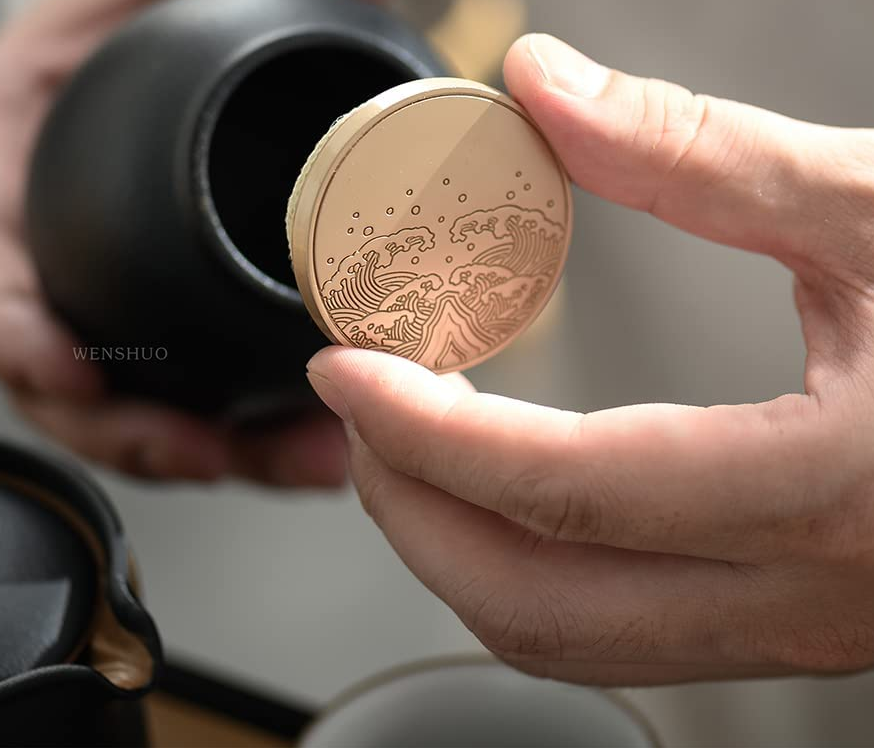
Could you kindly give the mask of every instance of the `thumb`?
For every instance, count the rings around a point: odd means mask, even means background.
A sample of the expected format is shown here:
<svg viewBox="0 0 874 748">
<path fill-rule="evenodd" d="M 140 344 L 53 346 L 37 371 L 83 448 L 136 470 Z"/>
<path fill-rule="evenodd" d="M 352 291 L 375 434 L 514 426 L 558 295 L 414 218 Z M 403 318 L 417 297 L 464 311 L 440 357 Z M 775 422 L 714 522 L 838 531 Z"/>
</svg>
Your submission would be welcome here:
<svg viewBox="0 0 874 748">
<path fill-rule="evenodd" d="M 658 80 L 638 78 L 600 66 L 560 40 L 537 33 L 518 40 L 507 56 L 504 73 L 509 90 L 541 127 L 579 186 L 611 201 L 648 212 L 683 229 L 715 241 L 773 255 L 791 265 L 813 256 L 821 263 L 823 248 L 847 243 L 824 235 L 829 215 L 846 216 L 847 206 L 853 204 L 862 216 L 868 212 L 874 185 L 859 193 L 857 179 L 838 177 L 861 169 L 840 169 L 851 153 L 859 153 L 847 139 L 865 141 L 868 153 L 874 153 L 872 133 L 861 130 L 841 130 L 809 124 L 739 103 L 694 94 L 680 86 Z"/>
</svg>

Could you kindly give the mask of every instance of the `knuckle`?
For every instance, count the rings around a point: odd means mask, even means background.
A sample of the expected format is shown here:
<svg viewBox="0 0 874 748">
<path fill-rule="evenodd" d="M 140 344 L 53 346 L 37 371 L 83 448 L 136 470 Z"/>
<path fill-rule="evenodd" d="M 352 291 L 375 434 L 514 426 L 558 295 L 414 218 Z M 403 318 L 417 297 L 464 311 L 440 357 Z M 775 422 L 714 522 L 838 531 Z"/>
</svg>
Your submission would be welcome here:
<svg viewBox="0 0 874 748">
<path fill-rule="evenodd" d="M 650 616 L 637 615 L 611 622 L 603 618 L 577 594 L 564 592 L 560 588 L 539 586 L 534 580 L 522 588 L 496 584 L 493 579 L 486 586 L 480 578 L 466 584 L 456 609 L 464 622 L 484 646 L 500 659 L 515 667 L 523 668 L 538 662 L 556 663 L 571 660 L 602 662 L 632 660 L 636 662 L 655 661 L 666 645 L 664 625 Z"/>
<path fill-rule="evenodd" d="M 707 95 L 693 94 L 685 88 L 649 78 L 644 84 L 638 107 L 638 117 L 633 136 L 633 145 L 642 149 L 645 155 L 651 159 L 658 173 L 669 174 L 677 169 L 695 146 L 706 126 L 713 99 Z"/>
<path fill-rule="evenodd" d="M 594 492 L 584 494 L 574 479 L 551 473 L 543 473 L 539 468 L 528 470 L 506 482 L 500 487 L 496 502 L 499 513 L 523 527 L 547 539 L 583 542 L 603 538 L 604 516 L 600 501 Z"/>
<path fill-rule="evenodd" d="M 392 469 L 398 470 L 416 479 L 425 479 L 427 475 L 429 455 L 426 450 L 422 448 L 422 442 L 414 434 L 407 430 L 393 425 L 393 429 L 388 432 L 380 422 L 370 423 L 367 430 L 358 425 L 364 439 L 376 440 L 381 454 Z"/>
<path fill-rule="evenodd" d="M 874 197 L 874 129 L 863 129 L 847 131 L 836 128 L 827 128 L 817 142 L 821 147 L 818 156 L 829 164 L 837 168 L 825 170 L 824 179 L 832 182 L 831 186 L 840 198 L 861 202 L 857 207 L 864 209 L 866 215 L 870 215 L 871 198 Z"/>
<path fill-rule="evenodd" d="M 568 630 L 568 623 L 561 612 L 537 595 L 515 598 L 492 591 L 476 604 L 466 620 L 467 625 L 484 646 L 499 658 L 508 662 L 536 660 L 562 660 L 565 654 L 564 640 Z"/>
<path fill-rule="evenodd" d="M 822 222 L 824 226 L 820 240 L 830 252 L 839 247 L 838 256 L 844 261 L 842 266 L 862 273 L 869 287 L 874 280 L 874 200 L 874 130 L 856 130 L 848 131 L 829 128 L 818 142 L 822 146 L 813 158 L 812 168 L 820 185 L 814 194 L 820 204 L 815 207 L 817 216 L 824 215 Z"/>
<path fill-rule="evenodd" d="M 513 609 L 509 609 L 500 615 L 483 618 L 471 625 L 471 629 L 483 645 L 494 654 L 504 659 L 512 659 L 534 654 L 532 643 L 537 640 L 536 633 L 530 629 L 527 622 L 522 618 L 523 614 L 518 608 Z"/>
<path fill-rule="evenodd" d="M 589 660 L 600 662 L 611 661 L 622 661 L 630 658 L 637 662 L 648 662 L 653 660 L 664 647 L 663 635 L 660 633 L 661 627 L 651 616 L 638 616 L 629 619 L 624 623 L 617 621 L 609 628 L 604 626 L 597 630 L 589 637 L 581 648 Z"/>
<path fill-rule="evenodd" d="M 439 484 L 450 476 L 458 476 L 460 465 L 468 465 L 462 459 L 458 445 L 453 438 L 453 423 L 457 418 L 460 409 L 469 402 L 467 398 L 473 393 L 461 394 L 435 421 L 425 424 L 418 420 L 390 423 L 387 429 L 385 423 L 375 422 L 367 436 L 381 442 L 381 451 L 390 467 L 416 479 Z M 465 476 L 477 473 L 468 467 Z"/>
<path fill-rule="evenodd" d="M 524 640 L 526 636 L 525 614 L 521 606 L 512 598 L 512 594 L 502 589 L 502 585 L 484 583 L 483 580 L 475 578 L 464 585 L 455 595 L 455 606 L 459 615 L 471 632 L 490 650 L 496 653 L 505 651 L 512 652 L 517 648 L 517 642 Z"/>
</svg>

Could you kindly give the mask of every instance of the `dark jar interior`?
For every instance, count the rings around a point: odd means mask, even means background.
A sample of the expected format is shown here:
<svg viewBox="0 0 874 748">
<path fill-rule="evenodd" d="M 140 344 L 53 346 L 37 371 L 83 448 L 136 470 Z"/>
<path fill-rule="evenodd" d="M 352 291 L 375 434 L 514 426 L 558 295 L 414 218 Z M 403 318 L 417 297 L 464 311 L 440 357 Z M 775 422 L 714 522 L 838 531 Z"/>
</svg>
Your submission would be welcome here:
<svg viewBox="0 0 874 748">
<path fill-rule="evenodd" d="M 207 198 L 203 204 L 223 231 L 219 232 L 221 247 L 245 273 L 264 276 L 288 289 L 296 288 L 283 219 L 295 181 L 312 150 L 336 120 L 373 97 L 397 85 L 420 77 L 400 61 L 369 48 L 351 46 L 348 40 L 298 40 L 292 48 L 239 74 L 221 94 L 223 100 L 204 125 L 211 130 L 201 182 Z"/>
</svg>

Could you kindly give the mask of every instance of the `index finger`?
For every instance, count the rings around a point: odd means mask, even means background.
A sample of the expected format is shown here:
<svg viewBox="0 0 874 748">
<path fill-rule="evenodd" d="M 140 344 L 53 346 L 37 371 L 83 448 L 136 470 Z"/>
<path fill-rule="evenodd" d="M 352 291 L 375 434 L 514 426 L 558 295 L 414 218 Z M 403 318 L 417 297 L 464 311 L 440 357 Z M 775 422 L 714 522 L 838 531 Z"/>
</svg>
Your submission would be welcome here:
<svg viewBox="0 0 874 748">
<path fill-rule="evenodd" d="M 585 415 L 545 408 L 500 397 L 461 393 L 424 368 L 397 357 L 363 350 L 329 348 L 310 361 L 313 384 L 328 404 L 354 423 L 357 433 L 390 467 L 499 514 L 545 537 L 754 563 L 765 560 L 773 547 L 763 535 L 806 528 L 806 518 L 819 515 L 833 487 L 821 486 L 822 468 L 836 457 L 823 433 L 816 403 L 804 396 L 789 396 L 765 405 L 703 408 L 669 405 L 632 406 Z"/>
</svg>

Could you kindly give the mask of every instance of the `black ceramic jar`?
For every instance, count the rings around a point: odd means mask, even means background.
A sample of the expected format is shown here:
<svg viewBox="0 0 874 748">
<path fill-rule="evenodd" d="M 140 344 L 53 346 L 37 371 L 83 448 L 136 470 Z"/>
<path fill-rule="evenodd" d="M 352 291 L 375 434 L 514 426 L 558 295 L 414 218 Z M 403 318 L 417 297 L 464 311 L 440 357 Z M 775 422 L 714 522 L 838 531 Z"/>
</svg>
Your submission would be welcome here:
<svg viewBox="0 0 874 748">
<path fill-rule="evenodd" d="M 303 370 L 309 357 L 326 342 L 308 315 L 294 284 L 284 229 L 286 204 L 302 164 L 334 120 L 369 98 L 401 82 L 447 72 L 424 40 L 385 10 L 356 0 L 171 0 L 154 4 L 103 46 L 70 81 L 46 121 L 34 154 L 28 200 L 28 223 L 35 261 L 50 302 L 92 350 L 76 353 L 102 361 L 114 386 L 125 393 L 157 399 L 203 413 L 253 415 L 299 405 L 309 397 Z"/>
</svg>

